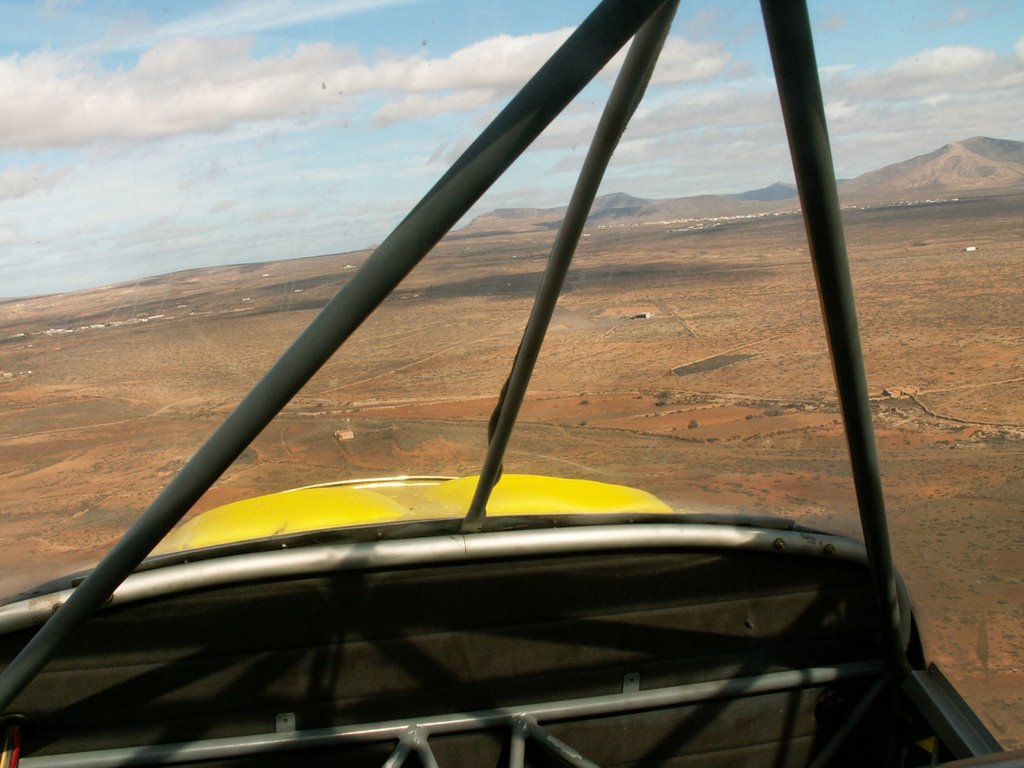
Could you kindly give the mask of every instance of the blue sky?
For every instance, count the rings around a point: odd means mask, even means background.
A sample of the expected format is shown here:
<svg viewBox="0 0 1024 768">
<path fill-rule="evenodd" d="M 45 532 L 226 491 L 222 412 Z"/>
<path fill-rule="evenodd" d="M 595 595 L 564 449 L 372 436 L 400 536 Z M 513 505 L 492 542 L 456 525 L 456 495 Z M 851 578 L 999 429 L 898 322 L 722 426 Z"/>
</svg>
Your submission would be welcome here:
<svg viewBox="0 0 1024 768">
<path fill-rule="evenodd" d="M 0 5 L 0 297 L 74 290 L 199 266 L 288 258 L 357 249 L 379 241 L 590 9 L 587 3 L 521 0 L 515 3 L 332 0 L 321 2 L 107 3 L 54 1 Z M 810 2 L 838 175 L 851 176 L 975 135 L 1024 140 L 1024 4 L 1018 0 L 887 2 Z M 757 2 L 683 3 L 651 89 L 613 160 L 602 191 L 657 197 L 744 191 L 792 178 Z M 613 75 L 614 64 L 485 197 L 476 209 L 564 204 Z"/>
</svg>

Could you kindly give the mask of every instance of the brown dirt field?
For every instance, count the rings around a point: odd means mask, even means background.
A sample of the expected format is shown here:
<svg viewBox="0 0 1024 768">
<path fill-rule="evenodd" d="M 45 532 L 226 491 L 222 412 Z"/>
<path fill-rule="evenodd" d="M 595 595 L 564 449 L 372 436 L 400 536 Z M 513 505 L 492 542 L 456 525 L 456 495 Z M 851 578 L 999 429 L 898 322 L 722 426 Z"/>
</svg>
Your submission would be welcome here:
<svg viewBox="0 0 1024 768">
<path fill-rule="evenodd" d="M 819 310 L 799 218 L 782 215 L 683 233 L 659 226 L 599 229 L 583 240 L 506 458 L 506 469 L 601 479 L 647 488 L 678 508 L 779 514 L 856 536 L 856 507 Z M 1005 746 L 1024 746 L 1024 577 L 1024 296 L 1019 282 L 1024 240 L 1021 198 L 992 197 L 957 205 L 846 212 L 847 232 L 895 555 L 915 599 L 928 654 L 939 662 Z M 3 482 L 0 533 L 8 563 L 6 590 L 38 581 L 42 572 L 74 569 L 97 557 L 153 498 L 348 276 L 366 254 L 345 255 L 190 272 L 81 293 L 0 302 L 0 476 Z M 487 420 L 518 343 L 553 233 L 465 237 L 441 244 L 199 502 L 195 512 L 250 495 L 331 480 L 393 474 L 465 474 L 477 471 L 484 453 Z M 673 376 L 672 368 L 723 357 L 731 363 Z M 333 432 L 352 429 L 356 439 L 338 443 Z M 650 320 L 625 319 L 650 310 Z"/>
</svg>

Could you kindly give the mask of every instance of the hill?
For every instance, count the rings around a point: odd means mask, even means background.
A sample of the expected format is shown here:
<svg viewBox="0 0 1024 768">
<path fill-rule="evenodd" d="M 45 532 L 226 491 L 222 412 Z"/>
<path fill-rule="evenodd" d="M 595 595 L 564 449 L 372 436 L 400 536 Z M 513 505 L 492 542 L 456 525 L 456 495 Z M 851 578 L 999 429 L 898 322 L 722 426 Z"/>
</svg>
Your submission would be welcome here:
<svg viewBox="0 0 1024 768">
<path fill-rule="evenodd" d="M 795 186 L 791 184 L 777 182 L 766 187 L 733 195 L 726 196 L 731 199 L 749 201 L 760 201 L 764 202 L 771 201 L 796 199 L 797 195 L 797 190 Z"/>
<path fill-rule="evenodd" d="M 751 215 L 776 210 L 796 209 L 798 204 L 794 188 L 790 187 L 791 193 L 788 198 L 705 195 L 664 199 L 637 198 L 623 193 L 614 193 L 596 197 L 588 222 L 589 226 L 628 225 L 643 223 L 663 223 L 720 217 Z M 457 232 L 456 236 L 523 232 L 558 228 L 565 214 L 566 206 L 545 209 L 527 208 L 497 209 L 478 216 Z M 786 188 L 782 183 L 765 189 Z M 758 196 L 761 190 L 745 194 Z"/>
<path fill-rule="evenodd" d="M 1024 186 L 1024 142 L 979 137 L 975 137 L 945 145 L 935 151 L 864 174 L 843 184 L 841 188 L 843 199 L 873 201 L 987 191 Z"/>
<path fill-rule="evenodd" d="M 932 152 L 839 182 L 840 198 L 845 203 L 867 205 L 951 195 L 974 194 L 1013 189 L 1024 190 L 1024 142 L 983 137 L 975 137 L 948 144 Z M 588 223 L 592 226 L 622 225 L 750 215 L 798 209 L 796 188 L 790 183 L 778 182 L 764 188 L 728 195 L 704 195 L 665 199 L 646 199 L 619 192 L 601 196 L 595 200 Z M 557 228 L 566 212 L 565 206 L 554 208 L 512 208 L 495 210 L 478 216 L 459 232 L 457 236 L 534 231 Z"/>
</svg>

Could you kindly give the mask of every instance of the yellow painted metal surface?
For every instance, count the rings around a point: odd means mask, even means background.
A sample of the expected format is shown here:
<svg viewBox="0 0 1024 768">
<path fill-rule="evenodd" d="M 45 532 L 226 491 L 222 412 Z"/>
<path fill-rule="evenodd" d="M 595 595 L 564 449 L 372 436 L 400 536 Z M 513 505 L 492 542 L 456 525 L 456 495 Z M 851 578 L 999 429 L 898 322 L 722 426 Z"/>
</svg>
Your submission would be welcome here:
<svg viewBox="0 0 1024 768">
<path fill-rule="evenodd" d="M 247 499 L 210 510 L 193 518 L 168 535 L 155 553 L 177 552 L 280 535 L 366 524 L 464 517 L 479 479 L 474 476 L 454 479 L 401 478 L 309 487 Z M 513 474 L 504 475 L 493 491 L 487 509 L 487 516 L 552 515 L 608 513 L 670 513 L 674 510 L 647 492 L 624 486 L 585 480 Z"/>
</svg>

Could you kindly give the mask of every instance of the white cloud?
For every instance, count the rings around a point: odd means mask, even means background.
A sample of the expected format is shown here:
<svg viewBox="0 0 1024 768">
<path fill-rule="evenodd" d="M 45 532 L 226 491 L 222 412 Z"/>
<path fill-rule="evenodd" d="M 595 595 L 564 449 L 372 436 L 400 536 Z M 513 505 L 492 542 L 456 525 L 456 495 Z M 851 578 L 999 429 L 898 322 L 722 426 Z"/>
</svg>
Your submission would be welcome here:
<svg viewBox="0 0 1024 768">
<path fill-rule="evenodd" d="M 834 64 L 836 65 L 819 66 L 818 71 L 820 79 L 824 79 L 832 75 L 847 73 L 854 69 L 854 65 L 850 64 Z"/>
<path fill-rule="evenodd" d="M 654 83 L 663 84 L 709 80 L 721 74 L 731 60 L 731 55 L 723 50 L 719 43 L 693 42 L 677 37 L 669 37 L 666 42 L 659 59 L 653 80 Z"/>
<path fill-rule="evenodd" d="M 731 130 L 741 126 L 754 126 L 761 127 L 775 123 L 781 124 L 781 116 L 778 98 L 773 85 L 762 90 L 748 87 L 723 87 L 676 95 L 660 104 L 652 104 L 649 118 L 639 120 L 645 132 L 663 132 L 665 127 L 671 127 L 673 131 L 715 128 Z M 630 126 L 631 134 L 636 126 Z"/>
<path fill-rule="evenodd" d="M 691 41 L 680 37 L 668 37 L 659 56 L 652 80 L 652 84 L 673 84 L 714 79 L 725 70 L 731 59 L 731 54 L 723 50 L 719 43 Z M 611 60 L 601 72 L 605 80 L 613 80 L 621 68 L 629 49 L 628 43 Z"/>
<path fill-rule="evenodd" d="M 23 232 L 23 228 L 20 222 L 7 221 L 0 223 L 0 246 L 10 246 L 22 244 L 24 240 Z"/>
<path fill-rule="evenodd" d="M 497 89 L 486 89 L 474 88 L 439 94 L 427 94 L 417 93 L 407 95 L 397 100 L 389 101 L 374 113 L 374 121 L 378 124 L 388 124 L 414 118 L 422 118 L 437 115 L 471 111 L 496 100 L 498 93 Z"/>
<path fill-rule="evenodd" d="M 931 107 L 952 103 L 954 97 L 948 93 L 937 93 L 921 99 L 921 103 L 926 106 Z"/>
<path fill-rule="evenodd" d="M 266 208 L 256 211 L 249 215 L 248 220 L 254 222 L 258 222 L 293 219 L 297 217 L 302 213 L 302 209 L 292 206 L 283 206 L 274 208 Z"/>
<path fill-rule="evenodd" d="M 102 140 L 143 140 L 190 132 L 219 132 L 244 122 L 322 115 L 355 109 L 353 99 L 371 92 L 425 94 L 453 91 L 438 98 L 397 98 L 379 111 L 378 120 L 387 121 L 474 108 L 522 85 L 572 31 L 568 29 L 516 37 L 503 35 L 475 43 L 442 58 L 385 55 L 372 62 L 327 43 L 302 44 L 290 53 L 261 58 L 253 56 L 249 39 L 175 38 L 146 51 L 133 69 L 110 71 L 71 55 L 43 52 L 0 59 L 0 148 L 75 147 Z"/>
<path fill-rule="evenodd" d="M 850 73 L 848 77 L 837 75 L 829 83 L 831 87 L 862 102 L 882 100 L 912 102 L 940 93 L 993 94 L 1021 88 L 1024 84 L 1024 68 L 1019 58 L 1001 55 L 995 51 L 971 46 L 944 46 L 926 50 L 899 60 L 880 72 Z"/>
<path fill-rule="evenodd" d="M 925 50 L 876 71 L 845 65 L 825 70 L 824 93 L 831 137 L 840 175 L 856 175 L 975 134 L 1012 138 L 1020 136 L 1019 106 L 1024 98 L 1024 69 L 1021 58 L 978 47 L 950 46 Z M 609 172 L 617 189 L 650 194 L 663 178 L 665 190 L 684 178 L 690 191 L 735 191 L 752 186 L 750 172 L 756 169 L 758 184 L 788 177 L 785 142 L 777 96 L 771 82 L 750 78 L 726 82 L 713 88 L 687 89 L 669 94 L 659 89 L 651 93 L 631 124 Z M 596 114 L 590 120 L 561 118 L 538 143 L 539 147 L 568 149 L 588 140 Z M 574 165 L 573 159 L 554 160 L 552 171 L 569 171 Z M 1024 39 L 1018 41 L 1017 54 L 1024 54 Z"/>
<path fill-rule="evenodd" d="M 378 124 L 477 109 L 513 93 L 535 73 L 573 31 L 568 28 L 517 36 L 503 34 L 470 44 L 446 56 L 432 58 L 422 51 L 411 55 L 382 54 L 371 62 L 355 52 L 326 43 L 309 43 L 273 56 L 254 56 L 250 38 L 174 37 L 144 51 L 133 68 L 114 70 L 103 69 L 96 60 L 73 54 L 44 51 L 0 59 L 0 148 L 76 147 L 102 141 L 140 141 L 193 132 L 221 132 L 245 123 L 283 119 L 315 120 L 370 107 Z M 709 79 L 721 74 L 731 59 L 718 44 L 668 38 L 654 83 L 675 83 Z M 237 30 L 257 22 L 239 5 L 237 21 L 228 20 L 218 29 Z M 269 20 L 267 7 L 283 8 L 278 2 L 260 5 Z M 202 26 L 189 23 L 182 30 Z"/>
<path fill-rule="evenodd" d="M 846 25 L 846 20 L 844 16 L 836 14 L 830 17 L 819 24 L 819 28 L 826 31 L 836 31 L 844 29 Z"/>
<path fill-rule="evenodd" d="M 851 104 L 845 99 L 838 100 L 829 102 L 825 104 L 826 115 L 829 122 L 831 124 L 853 117 L 857 114 L 857 106 Z"/>
<path fill-rule="evenodd" d="M 222 36 L 234 36 L 276 28 L 282 28 L 340 17 L 389 5 L 404 4 L 410 0 L 338 0 L 317 4 L 291 0 L 261 0 L 257 2 L 230 2 L 215 6 L 177 21 L 160 26 L 158 30 L 162 36 L 169 37 L 202 34 Z"/>
<path fill-rule="evenodd" d="M 430 59 L 424 56 L 395 57 L 379 61 L 365 71 L 366 80 L 360 82 L 361 87 L 413 92 L 431 92 L 440 90 L 470 88 L 495 88 L 507 93 L 518 88 L 528 80 L 572 33 L 573 28 L 562 28 L 555 31 L 518 36 L 500 35 L 477 42 L 456 51 L 444 58 Z"/>
<path fill-rule="evenodd" d="M 952 141 L 978 135 L 1008 138 L 1020 137 L 1020 104 L 1024 98 L 1024 59 L 970 46 L 947 46 L 922 51 L 880 71 L 837 73 L 827 81 L 825 91 L 832 104 L 846 103 L 855 106 L 855 112 L 837 115 L 832 129 L 837 168 L 841 175 L 853 175 L 916 155 Z"/>
<path fill-rule="evenodd" d="M 258 60 L 247 55 L 248 43 L 239 40 L 205 41 L 181 38 L 147 52 L 132 71 L 108 72 L 60 54 L 42 53 L 0 60 L 0 147 L 37 148 L 79 146 L 102 139 L 139 140 L 198 130 L 221 131 L 240 121 L 297 115 L 320 108 L 327 99 L 320 91 L 320 75 L 324 68 L 325 51 L 301 46 L 292 56 Z"/>
<path fill-rule="evenodd" d="M 969 46 L 943 46 L 923 51 L 898 61 L 887 70 L 893 74 L 914 77 L 936 77 L 955 76 L 979 71 L 992 66 L 1000 58 L 996 52 Z"/>
<path fill-rule="evenodd" d="M 948 24 L 955 26 L 961 25 L 969 21 L 972 16 L 971 10 L 965 7 L 959 7 L 952 12 L 948 19 Z"/>
<path fill-rule="evenodd" d="M 51 189 L 69 172 L 71 168 L 65 167 L 50 172 L 44 163 L 36 163 L 28 166 L 6 168 L 0 171 L 0 200 L 14 199 L 30 195 L 36 192 Z"/>
<path fill-rule="evenodd" d="M 178 182 L 178 188 L 182 190 L 188 190 L 199 185 L 207 185 L 225 177 L 228 172 L 219 158 L 215 158 L 207 163 L 205 167 L 200 170 L 190 174 Z"/>
<path fill-rule="evenodd" d="M 94 48 L 105 51 L 145 49 L 178 37 L 229 37 L 244 36 L 273 29 L 281 29 L 314 22 L 322 22 L 388 6 L 409 4 L 418 0 L 331 0 L 315 3 L 286 0 L 255 0 L 251 2 L 239 1 L 222 3 L 163 24 L 153 24 L 140 14 L 129 15 L 109 30 L 106 38 Z"/>
</svg>

